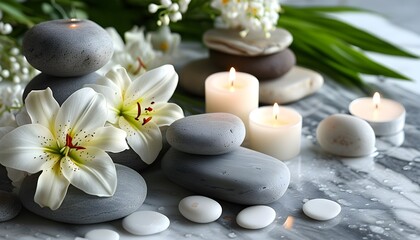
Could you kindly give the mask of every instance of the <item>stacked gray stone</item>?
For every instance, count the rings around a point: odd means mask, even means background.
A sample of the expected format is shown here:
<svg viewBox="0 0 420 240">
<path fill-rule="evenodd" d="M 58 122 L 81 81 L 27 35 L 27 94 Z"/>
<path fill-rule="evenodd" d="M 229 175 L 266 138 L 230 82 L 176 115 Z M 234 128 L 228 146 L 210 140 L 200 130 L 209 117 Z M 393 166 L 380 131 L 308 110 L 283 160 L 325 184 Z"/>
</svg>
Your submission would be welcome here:
<svg viewBox="0 0 420 240">
<path fill-rule="evenodd" d="M 267 204 L 278 200 L 287 190 L 290 180 L 290 171 L 284 163 L 270 156 L 245 148 L 241 146 L 245 137 L 245 126 L 239 118 L 229 113 L 209 113 L 198 115 L 190 116 L 177 120 L 167 129 L 166 138 L 171 147 L 163 158 L 161 164 L 164 174 L 172 181 L 196 193 L 215 198 L 235 203 L 248 205 Z"/>
</svg>

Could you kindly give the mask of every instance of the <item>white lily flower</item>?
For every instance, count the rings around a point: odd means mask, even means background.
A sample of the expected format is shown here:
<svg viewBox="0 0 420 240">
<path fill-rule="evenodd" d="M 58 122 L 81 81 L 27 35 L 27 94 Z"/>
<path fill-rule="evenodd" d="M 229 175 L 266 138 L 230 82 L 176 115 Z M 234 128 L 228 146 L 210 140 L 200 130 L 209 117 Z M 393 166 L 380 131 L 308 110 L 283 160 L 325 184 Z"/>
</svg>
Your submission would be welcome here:
<svg viewBox="0 0 420 240">
<path fill-rule="evenodd" d="M 107 98 L 109 110 L 108 121 L 127 132 L 127 140 L 129 145 L 140 157 L 145 163 L 150 164 L 155 160 L 162 147 L 162 136 L 159 127 L 169 125 L 174 121 L 184 116 L 181 108 L 177 105 L 173 103 L 167 103 L 174 92 L 178 81 L 178 77 L 172 65 L 164 65 L 147 72 L 132 81 L 124 68 L 114 69 L 107 73 L 105 77 L 98 80 L 97 84 L 87 85 L 103 95 Z"/>
<path fill-rule="evenodd" d="M 149 34 L 153 48 L 161 51 L 165 53 L 174 53 L 178 48 L 181 41 L 181 36 L 177 33 L 172 33 L 169 27 L 170 26 L 161 26 L 157 31 L 149 33 Z"/>
<path fill-rule="evenodd" d="M 160 53 L 153 49 L 150 37 L 146 37 L 144 33 L 144 28 L 132 27 L 134 28 L 124 34 L 125 44 L 123 40 L 114 28 L 106 28 L 107 32 L 109 33 L 113 40 L 115 50 L 111 59 L 105 66 L 98 70 L 98 73 L 102 75 L 106 74 L 110 70 L 119 67 L 124 67 L 132 78 L 139 76 L 154 66 L 157 58 L 160 57 Z"/>
<path fill-rule="evenodd" d="M 119 152 L 128 148 L 125 139 L 127 133 L 112 126 L 105 126 L 107 118 L 107 107 L 105 97 L 89 88 L 80 89 L 73 94 L 60 106 L 53 97 L 52 92 L 49 88 L 41 91 L 32 91 L 26 98 L 26 109 L 31 119 L 31 123 L 17 127 L 0 139 L 0 163 L 4 166 L 32 174 L 42 171 L 38 180 L 34 201 L 42 207 L 48 207 L 53 210 L 58 209 L 64 199 L 70 184 L 89 194 L 104 197 L 112 196 L 116 189 L 117 179 L 115 165 L 106 152 Z"/>
</svg>

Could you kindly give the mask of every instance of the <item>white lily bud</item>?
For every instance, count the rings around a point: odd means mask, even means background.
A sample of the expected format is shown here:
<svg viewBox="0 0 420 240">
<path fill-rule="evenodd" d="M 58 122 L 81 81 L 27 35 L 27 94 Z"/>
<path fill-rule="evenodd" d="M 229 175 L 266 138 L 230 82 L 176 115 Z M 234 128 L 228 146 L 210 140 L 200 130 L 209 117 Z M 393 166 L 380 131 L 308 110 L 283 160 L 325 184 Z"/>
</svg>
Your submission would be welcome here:
<svg viewBox="0 0 420 240">
<path fill-rule="evenodd" d="M 151 13 L 156 13 L 159 8 L 159 6 L 153 3 L 152 3 L 148 5 L 148 11 Z"/>
<path fill-rule="evenodd" d="M 179 12 L 174 12 L 176 13 L 170 14 L 170 19 L 172 22 L 176 22 L 182 19 L 182 14 Z"/>
<path fill-rule="evenodd" d="M 170 4 L 172 5 L 168 8 L 170 11 L 177 12 L 179 11 L 179 5 L 176 3 L 172 3 L 174 4 Z"/>
<path fill-rule="evenodd" d="M 168 15 L 166 14 L 162 16 L 161 19 L 162 25 L 169 25 L 170 21 L 170 19 Z"/>
<path fill-rule="evenodd" d="M 161 5 L 165 6 L 167 9 L 172 3 L 172 1 L 170 0 L 161 0 Z"/>
</svg>

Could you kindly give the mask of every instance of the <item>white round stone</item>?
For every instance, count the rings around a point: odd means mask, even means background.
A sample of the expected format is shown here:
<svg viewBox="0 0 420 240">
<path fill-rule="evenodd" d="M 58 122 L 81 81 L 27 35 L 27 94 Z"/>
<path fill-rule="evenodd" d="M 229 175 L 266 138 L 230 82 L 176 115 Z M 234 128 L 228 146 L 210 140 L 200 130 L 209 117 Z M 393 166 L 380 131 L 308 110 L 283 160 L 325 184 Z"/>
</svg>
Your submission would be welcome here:
<svg viewBox="0 0 420 240">
<path fill-rule="evenodd" d="M 341 211 L 341 206 L 336 202 L 331 200 L 318 198 L 317 199 L 313 199 L 306 202 L 303 206 L 303 211 L 307 216 L 316 220 L 323 221 L 329 220 L 335 218 Z"/>
<path fill-rule="evenodd" d="M 118 233 L 112 230 L 106 229 L 95 229 L 90 231 L 85 234 L 85 238 L 89 240 L 119 240 L 120 237 Z"/>
<path fill-rule="evenodd" d="M 274 209 L 268 206 L 260 205 L 256 205 L 258 206 L 254 206 L 248 207 L 244 209 L 237 215 L 236 220 L 237 224 L 242 227 L 248 229 L 259 229 L 264 228 L 271 224 L 275 219 L 276 217 L 276 213 Z"/>
<path fill-rule="evenodd" d="M 131 214 L 126 217 L 122 221 L 122 225 L 125 230 L 135 235 L 149 235 L 159 233 L 167 229 L 170 224 L 170 220 L 164 215 L 158 212 L 152 211 L 139 211 Z"/>
<path fill-rule="evenodd" d="M 200 196 L 194 195 L 196 196 L 190 196 L 185 198 L 181 200 L 178 206 L 180 212 L 183 216 L 191 221 L 198 223 L 207 223 L 212 222 L 216 220 L 220 217 L 222 212 L 222 208 L 220 204 L 216 201 L 208 197 Z"/>
</svg>

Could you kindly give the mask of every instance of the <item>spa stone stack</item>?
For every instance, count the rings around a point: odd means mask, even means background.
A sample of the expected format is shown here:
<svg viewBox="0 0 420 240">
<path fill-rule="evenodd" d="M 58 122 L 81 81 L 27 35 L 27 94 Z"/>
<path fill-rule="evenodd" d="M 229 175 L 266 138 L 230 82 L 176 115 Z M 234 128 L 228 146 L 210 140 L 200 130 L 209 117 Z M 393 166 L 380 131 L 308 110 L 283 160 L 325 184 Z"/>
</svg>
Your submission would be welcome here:
<svg viewBox="0 0 420 240">
<path fill-rule="evenodd" d="M 28 83 L 23 94 L 24 100 L 31 90 L 42 90 L 48 87 L 52 90 L 55 98 L 60 105 L 74 92 L 81 88 L 86 84 L 93 83 L 101 76 L 94 72 L 103 66 L 111 59 L 113 52 L 113 45 L 112 40 L 108 33 L 101 27 L 92 21 L 86 20 L 71 19 L 69 20 L 56 20 L 44 22 L 37 25 L 30 29 L 25 35 L 23 41 L 23 53 L 30 64 L 41 72 Z"/>
<path fill-rule="evenodd" d="M 191 62 L 184 67 L 180 73 L 180 85 L 189 92 L 199 96 L 204 96 L 204 84 L 206 77 L 216 72 L 227 71 L 233 66 L 238 72 L 245 72 L 254 75 L 259 81 L 259 101 L 263 104 L 272 104 L 275 102 L 282 104 L 296 101 L 304 97 L 313 93 L 321 87 L 323 83 L 323 79 L 321 75 L 311 70 L 296 66 L 296 59 L 295 55 L 289 47 L 293 41 L 292 35 L 286 29 L 276 29 L 271 32 L 271 37 L 267 38 L 260 32 L 256 32 L 250 31 L 246 37 L 241 37 L 238 31 L 230 29 L 211 29 L 206 32 L 203 37 L 203 41 L 209 50 L 209 57 Z"/>
<path fill-rule="evenodd" d="M 276 201 L 284 194 L 288 187 L 290 179 L 290 171 L 284 163 L 272 157 L 240 146 L 245 138 L 245 126 L 239 118 L 231 114 L 225 113 L 210 113 L 190 116 L 177 120 L 167 129 L 166 136 L 168 143 L 172 146 L 164 156 L 161 163 L 164 174 L 172 181 L 198 194 L 235 203 L 249 205 L 266 204 Z"/>
<path fill-rule="evenodd" d="M 26 33 L 23 42 L 23 52 L 29 63 L 42 72 L 31 80 L 25 89 L 23 99 L 33 90 L 42 90 L 49 87 L 52 91 L 54 97 L 60 105 L 73 93 L 87 84 L 94 83 L 102 76 L 95 72 L 109 61 L 113 53 L 113 45 L 112 40 L 106 31 L 94 22 L 87 20 L 69 19 L 71 20 L 55 20 L 41 23 L 35 26 Z M 73 186 L 69 187 L 65 198 L 60 207 L 56 210 L 41 207 L 33 201 L 37 185 L 38 173 L 25 178 L 21 186 L 20 199 L 25 208 L 38 215 L 56 221 L 75 224 L 86 224 L 106 222 L 124 217 L 137 210 L 143 203 L 146 197 L 147 189 L 146 182 L 137 172 L 128 167 L 117 164 L 116 167 L 118 182 L 115 194 L 111 197 L 100 197 L 89 195 Z M 114 154 L 112 157 L 115 163 L 125 158 L 128 150 L 122 155 Z M 135 162 L 141 160 L 130 158 Z"/>
</svg>

